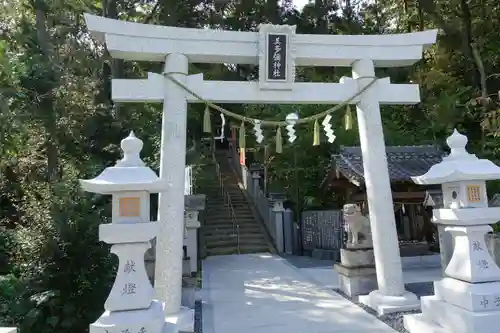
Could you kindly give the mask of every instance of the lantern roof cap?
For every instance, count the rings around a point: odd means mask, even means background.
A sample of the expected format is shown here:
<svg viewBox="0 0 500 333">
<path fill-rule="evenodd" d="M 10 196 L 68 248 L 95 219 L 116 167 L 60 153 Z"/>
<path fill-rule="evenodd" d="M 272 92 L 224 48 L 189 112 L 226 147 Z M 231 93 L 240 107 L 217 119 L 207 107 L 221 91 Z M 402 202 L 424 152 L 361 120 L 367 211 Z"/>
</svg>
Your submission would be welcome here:
<svg viewBox="0 0 500 333">
<path fill-rule="evenodd" d="M 152 193 L 156 193 L 161 192 L 167 189 L 168 185 L 166 181 L 160 179 L 153 170 L 146 166 L 140 157 L 140 153 L 143 147 L 143 142 L 135 136 L 132 130 L 128 136 L 121 141 L 121 147 L 123 154 L 123 158 L 117 162 L 115 166 L 104 169 L 101 174 L 94 178 L 89 180 L 80 180 L 81 185 L 85 191 L 103 194 L 116 194 L 117 192 L 134 191 L 146 191 Z"/>
<path fill-rule="evenodd" d="M 500 168 L 488 159 L 480 159 L 474 154 L 467 153 L 466 146 L 468 142 L 468 138 L 454 129 L 453 133 L 447 138 L 446 142 L 450 149 L 450 154 L 442 159 L 443 161 L 432 166 L 424 175 L 412 177 L 412 179 L 415 183 L 423 185 L 476 180 L 489 180 L 500 179 Z"/>
</svg>

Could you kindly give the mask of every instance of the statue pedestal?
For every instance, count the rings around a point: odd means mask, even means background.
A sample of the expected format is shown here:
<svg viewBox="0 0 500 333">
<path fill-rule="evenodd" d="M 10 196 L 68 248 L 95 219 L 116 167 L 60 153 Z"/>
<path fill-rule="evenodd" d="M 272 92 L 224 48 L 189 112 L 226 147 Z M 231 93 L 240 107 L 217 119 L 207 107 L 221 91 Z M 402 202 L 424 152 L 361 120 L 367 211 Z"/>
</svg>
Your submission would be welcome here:
<svg viewBox="0 0 500 333">
<path fill-rule="evenodd" d="M 376 289 L 377 289 L 377 280 L 374 259 L 374 253 L 372 248 L 356 248 L 352 249 L 341 249 L 341 263 L 333 266 L 338 273 L 340 289 L 347 295 L 351 297 L 363 294 L 367 294 Z"/>
</svg>

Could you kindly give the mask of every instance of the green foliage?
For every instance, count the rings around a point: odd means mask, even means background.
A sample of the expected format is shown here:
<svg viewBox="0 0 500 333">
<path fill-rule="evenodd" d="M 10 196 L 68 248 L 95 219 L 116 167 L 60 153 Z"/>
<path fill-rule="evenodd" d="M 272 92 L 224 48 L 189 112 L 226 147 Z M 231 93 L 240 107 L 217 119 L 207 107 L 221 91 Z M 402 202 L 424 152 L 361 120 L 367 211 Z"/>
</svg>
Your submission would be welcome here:
<svg viewBox="0 0 500 333">
<path fill-rule="evenodd" d="M 0 276 L 3 274 L 8 274 L 12 269 L 10 255 L 10 250 L 13 246 L 14 236 L 13 238 L 13 233 L 0 227 Z"/>
<path fill-rule="evenodd" d="M 97 240 L 97 225 L 110 216 L 108 200 L 80 193 L 76 179 L 92 177 L 119 158 L 119 142 L 132 129 L 144 142 L 143 156 L 146 163 L 158 169 L 162 109 L 159 105 L 141 104 L 117 105 L 110 100 L 111 77 L 145 77 L 147 72 L 161 72 L 161 63 L 124 62 L 112 58 L 88 36 L 83 19 L 84 12 L 137 22 L 201 28 L 208 27 L 239 31 L 255 31 L 261 22 L 296 24 L 298 33 L 335 34 L 364 34 L 414 32 L 432 28 L 440 30 L 438 43 L 424 52 L 424 60 L 411 68 L 379 69 L 377 76 L 390 76 L 394 83 L 419 83 L 423 102 L 414 106 L 383 106 L 382 115 L 386 142 L 391 145 L 442 144 L 452 128 L 457 127 L 469 136 L 469 148 L 479 155 L 500 162 L 499 129 L 500 52 L 500 3 L 496 0 L 423 0 L 414 2 L 390 0 L 347 2 L 340 7 L 336 1 L 313 1 L 301 11 L 294 8 L 289 0 L 245 1 L 169 0 L 157 1 L 97 0 L 2 1 L 0 16 L 0 325 L 20 326 L 22 333 L 85 331 L 101 312 L 114 274 L 114 262 L 105 246 Z M 286 143 L 286 131 L 283 131 L 283 154 L 274 154 L 275 129 L 265 129 L 266 142 L 259 146 L 247 129 L 247 146 L 258 148 L 253 158 L 265 164 L 269 172 L 269 192 L 283 192 L 302 209 L 325 207 L 331 204 L 331 198 L 318 189 L 331 158 L 340 145 L 358 145 L 358 137 L 356 125 L 350 132 L 343 129 L 343 109 L 333 115 L 332 124 L 337 138 L 334 144 L 328 144 L 322 132 L 321 146 L 313 147 L 313 125 L 298 126 L 295 144 Z M 231 111 L 260 119 L 283 120 L 288 113 L 297 111 L 302 118 L 322 111 L 330 106 L 314 105 L 265 106 L 225 105 Z M 258 70 L 254 65 L 190 64 L 190 73 L 203 72 L 209 80 L 256 80 Z M 199 166 L 193 170 L 200 183 L 214 181 L 202 178 L 201 169 L 208 167 L 204 156 L 198 156 L 202 131 L 203 105 L 190 105 L 188 116 L 188 147 L 194 142 L 197 148 L 187 155 L 188 162 Z M 336 82 L 351 71 L 347 68 L 313 68 L 299 67 L 296 80 L 314 82 Z M 500 191 L 499 183 L 491 183 L 488 189 L 491 194 Z"/>
<path fill-rule="evenodd" d="M 110 256 L 108 247 L 98 241 L 97 234 L 98 226 L 109 213 L 105 206 L 96 206 L 94 201 L 81 194 L 75 181 L 64 181 L 49 187 L 42 184 L 31 184 L 25 203 L 25 209 L 23 219 L 25 226 L 19 226 L 14 232 L 15 244 L 13 248 L 13 270 L 18 276 L 3 277 L 2 288 L 6 290 L 8 308 L 2 308 L 1 317 L 14 319 L 15 323 L 25 332 L 41 332 L 49 330 L 57 332 L 64 332 L 68 330 L 86 331 L 87 326 L 102 312 L 102 305 L 110 288 L 115 270 L 115 265 Z"/>
</svg>

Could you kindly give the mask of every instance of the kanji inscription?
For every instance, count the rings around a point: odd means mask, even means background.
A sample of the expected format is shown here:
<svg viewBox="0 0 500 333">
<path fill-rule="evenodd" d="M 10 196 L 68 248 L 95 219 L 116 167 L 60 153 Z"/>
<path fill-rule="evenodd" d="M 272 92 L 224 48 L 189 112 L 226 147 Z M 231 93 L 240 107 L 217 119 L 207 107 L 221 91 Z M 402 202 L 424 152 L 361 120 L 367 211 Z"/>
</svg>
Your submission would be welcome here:
<svg viewBox="0 0 500 333">
<path fill-rule="evenodd" d="M 289 37 L 285 34 L 268 34 L 268 43 L 267 80 L 274 80 L 285 81 L 287 78 L 287 38 Z"/>
</svg>

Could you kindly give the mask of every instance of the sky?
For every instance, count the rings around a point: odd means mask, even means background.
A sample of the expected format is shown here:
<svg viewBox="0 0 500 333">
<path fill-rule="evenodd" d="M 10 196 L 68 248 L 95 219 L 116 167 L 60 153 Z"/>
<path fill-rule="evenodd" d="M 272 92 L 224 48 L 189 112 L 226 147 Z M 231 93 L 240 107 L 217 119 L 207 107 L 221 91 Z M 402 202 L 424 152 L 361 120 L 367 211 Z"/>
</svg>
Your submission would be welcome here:
<svg viewBox="0 0 500 333">
<path fill-rule="evenodd" d="M 292 0 L 293 4 L 297 7 L 297 9 L 301 10 L 307 3 L 309 3 L 310 0 Z"/>
</svg>

